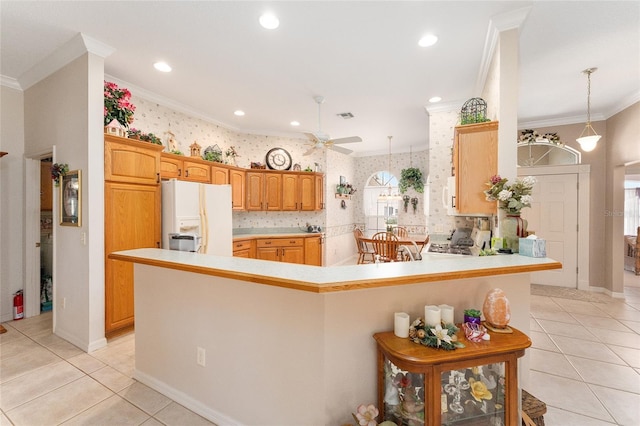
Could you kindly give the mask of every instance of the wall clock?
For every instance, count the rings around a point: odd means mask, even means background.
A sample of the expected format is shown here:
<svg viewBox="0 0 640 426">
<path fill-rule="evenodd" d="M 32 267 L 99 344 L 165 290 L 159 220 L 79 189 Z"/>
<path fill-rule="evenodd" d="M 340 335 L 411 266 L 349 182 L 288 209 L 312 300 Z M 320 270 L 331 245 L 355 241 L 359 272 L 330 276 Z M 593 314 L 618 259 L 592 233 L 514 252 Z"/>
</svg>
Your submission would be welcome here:
<svg viewBox="0 0 640 426">
<path fill-rule="evenodd" d="M 292 164 L 292 160 L 291 156 L 285 149 L 281 148 L 273 148 L 267 152 L 266 157 L 266 161 L 267 165 L 270 169 L 279 170 L 289 170 Z"/>
</svg>

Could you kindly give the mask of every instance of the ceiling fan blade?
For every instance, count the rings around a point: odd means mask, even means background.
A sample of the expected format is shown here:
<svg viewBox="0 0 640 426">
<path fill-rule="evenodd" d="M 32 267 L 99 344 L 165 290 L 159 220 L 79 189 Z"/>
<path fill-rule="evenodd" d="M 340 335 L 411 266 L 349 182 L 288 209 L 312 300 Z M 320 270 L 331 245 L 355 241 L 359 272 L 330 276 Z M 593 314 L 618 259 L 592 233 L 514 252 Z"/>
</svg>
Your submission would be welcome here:
<svg viewBox="0 0 640 426">
<path fill-rule="evenodd" d="M 328 145 L 327 148 L 340 153 L 347 155 L 352 153 L 353 151 L 348 149 L 333 145 Z"/>
<path fill-rule="evenodd" d="M 351 136 L 353 137 L 348 137 L 333 139 L 330 141 L 334 144 L 344 144 L 362 142 L 361 138 L 357 136 Z"/>
<path fill-rule="evenodd" d="M 309 139 L 315 143 L 320 142 L 322 141 L 314 134 L 312 133 L 304 133 Z"/>
</svg>

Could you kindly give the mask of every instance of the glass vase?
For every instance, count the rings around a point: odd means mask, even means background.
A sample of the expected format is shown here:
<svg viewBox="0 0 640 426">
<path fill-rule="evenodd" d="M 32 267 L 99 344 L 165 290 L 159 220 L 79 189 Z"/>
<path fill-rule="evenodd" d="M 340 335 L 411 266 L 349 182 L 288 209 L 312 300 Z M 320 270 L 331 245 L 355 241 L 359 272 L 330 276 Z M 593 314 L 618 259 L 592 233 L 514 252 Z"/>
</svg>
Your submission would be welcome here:
<svg viewBox="0 0 640 426">
<path fill-rule="evenodd" d="M 527 221 L 521 218 L 519 214 L 508 214 L 501 220 L 500 229 L 503 240 L 503 247 L 511 249 L 513 253 L 517 253 L 519 250 L 519 238 L 524 238 L 526 235 Z"/>
</svg>

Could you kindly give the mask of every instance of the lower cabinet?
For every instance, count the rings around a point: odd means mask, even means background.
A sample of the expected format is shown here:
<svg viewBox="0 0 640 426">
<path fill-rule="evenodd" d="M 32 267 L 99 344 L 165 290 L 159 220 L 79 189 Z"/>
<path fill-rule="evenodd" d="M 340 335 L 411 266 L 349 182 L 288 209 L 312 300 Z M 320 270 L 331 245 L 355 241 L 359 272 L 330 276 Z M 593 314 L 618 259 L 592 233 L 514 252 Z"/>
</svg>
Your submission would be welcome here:
<svg viewBox="0 0 640 426">
<path fill-rule="evenodd" d="M 322 266 L 322 237 L 318 236 L 316 237 L 311 237 L 305 238 L 305 248 L 304 252 L 305 256 L 305 264 L 308 265 L 318 266 Z"/>
<path fill-rule="evenodd" d="M 258 239 L 256 242 L 256 258 L 258 259 L 300 264 L 305 264 L 304 242 L 304 238 L 272 238 L 270 239 Z"/>
<path fill-rule="evenodd" d="M 255 240 L 244 240 L 240 241 L 234 241 L 233 246 L 233 257 L 256 258 Z"/>
</svg>

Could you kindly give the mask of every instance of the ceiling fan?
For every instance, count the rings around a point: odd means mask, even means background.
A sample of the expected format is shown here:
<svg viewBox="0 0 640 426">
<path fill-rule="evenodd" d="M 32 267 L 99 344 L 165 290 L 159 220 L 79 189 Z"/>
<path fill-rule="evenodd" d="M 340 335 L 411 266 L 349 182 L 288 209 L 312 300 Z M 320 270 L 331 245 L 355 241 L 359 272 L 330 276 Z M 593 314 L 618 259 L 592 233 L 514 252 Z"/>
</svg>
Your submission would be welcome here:
<svg viewBox="0 0 640 426">
<path fill-rule="evenodd" d="M 326 148 L 345 154 L 349 154 L 354 151 L 335 145 L 353 143 L 362 141 L 361 137 L 355 136 L 333 139 L 332 140 L 328 134 L 322 132 L 321 127 L 321 105 L 324 101 L 324 97 L 320 96 L 315 96 L 314 99 L 318 106 L 318 131 L 311 133 L 304 133 L 311 140 L 310 147 L 303 155 L 309 155 L 316 149 Z"/>
</svg>

